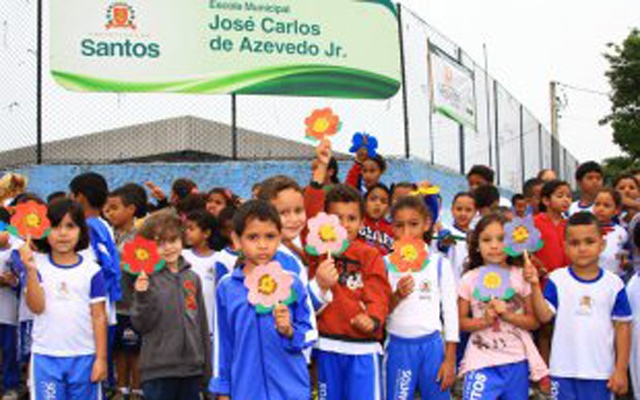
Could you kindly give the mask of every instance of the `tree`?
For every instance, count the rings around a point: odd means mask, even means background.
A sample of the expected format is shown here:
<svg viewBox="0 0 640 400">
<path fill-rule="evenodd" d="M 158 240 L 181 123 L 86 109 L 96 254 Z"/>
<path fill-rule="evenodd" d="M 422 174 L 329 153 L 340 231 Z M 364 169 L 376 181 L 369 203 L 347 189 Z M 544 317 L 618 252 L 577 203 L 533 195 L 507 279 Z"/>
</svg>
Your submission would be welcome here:
<svg viewBox="0 0 640 400">
<path fill-rule="evenodd" d="M 608 48 L 612 51 L 604 55 L 610 65 L 608 70 L 605 74 L 608 79 L 612 89 L 610 97 L 612 104 L 611 113 L 602 119 L 599 123 L 604 124 L 610 123 L 614 131 L 613 135 L 614 141 L 630 159 L 630 165 L 640 160 L 640 32 L 637 28 L 632 30 L 625 40 L 620 44 L 609 43 Z"/>
<path fill-rule="evenodd" d="M 603 163 L 603 168 L 605 177 L 605 181 L 609 184 L 612 184 L 615 178 L 623 173 L 636 169 L 640 169 L 640 160 L 634 160 L 630 157 L 624 156 L 614 157 L 605 159 Z"/>
</svg>

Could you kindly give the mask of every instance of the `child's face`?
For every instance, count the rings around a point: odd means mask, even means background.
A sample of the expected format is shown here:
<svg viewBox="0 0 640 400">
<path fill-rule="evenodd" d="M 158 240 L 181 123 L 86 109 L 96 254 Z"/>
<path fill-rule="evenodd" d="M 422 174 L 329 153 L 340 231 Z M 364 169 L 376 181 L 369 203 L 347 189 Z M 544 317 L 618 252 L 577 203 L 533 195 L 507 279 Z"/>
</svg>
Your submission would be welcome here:
<svg viewBox="0 0 640 400">
<path fill-rule="evenodd" d="M 106 218 L 114 228 L 118 229 L 123 227 L 134 220 L 135 210 L 135 206 L 131 205 L 125 206 L 121 198 L 116 196 L 114 197 L 108 197 L 105 205 L 103 209 Z"/>
<path fill-rule="evenodd" d="M 158 249 L 158 254 L 160 258 L 164 260 L 168 266 L 175 266 L 177 263 L 183 249 L 183 244 L 182 239 L 178 233 L 174 234 L 176 235 L 171 235 L 157 241 Z"/>
<path fill-rule="evenodd" d="M 425 232 L 429 230 L 431 226 L 431 220 L 427 219 L 416 210 L 409 208 L 404 208 L 397 211 L 394 216 L 392 227 L 394 240 L 399 240 L 403 238 L 418 239 L 422 239 Z"/>
<path fill-rule="evenodd" d="M 516 200 L 516 201 L 513 206 L 514 208 L 515 213 L 518 217 L 523 218 L 525 215 L 527 207 L 527 201 L 523 199 L 519 199 L 521 200 Z"/>
<path fill-rule="evenodd" d="M 473 218 L 476 213 L 476 209 L 474 200 L 468 196 L 462 196 L 457 198 L 454 203 L 451 210 L 454 221 L 457 226 L 463 229 L 468 229 Z"/>
<path fill-rule="evenodd" d="M 266 264 L 272 260 L 275 255 L 281 240 L 281 233 L 275 223 L 268 221 L 261 221 L 257 219 L 253 219 L 247 222 L 244 232 L 239 236 L 234 232 L 232 235 L 236 249 L 242 251 L 247 263 L 255 266 Z"/>
<path fill-rule="evenodd" d="M 528 199 L 526 199 L 528 204 L 531 205 L 533 210 L 534 214 L 539 212 L 539 207 L 541 200 L 541 196 L 542 184 L 533 186 L 532 191 L 532 197 Z"/>
<path fill-rule="evenodd" d="M 382 172 L 379 166 L 375 161 L 368 159 L 363 162 L 362 167 L 362 176 L 364 184 L 367 188 L 375 185 L 379 182 Z"/>
<path fill-rule="evenodd" d="M 280 216 L 283 225 L 282 234 L 283 239 L 288 240 L 293 240 L 297 238 L 305 227 L 306 221 L 306 214 L 304 204 L 304 198 L 301 193 L 293 189 L 287 189 L 279 193 L 275 199 L 271 200 L 271 204 L 275 207 Z"/>
<path fill-rule="evenodd" d="M 185 223 L 185 241 L 188 246 L 192 246 L 196 247 L 207 241 L 210 235 L 210 231 L 208 229 L 206 232 L 201 229 L 199 225 L 195 222 L 187 219 Z"/>
<path fill-rule="evenodd" d="M 610 193 L 602 192 L 596 196 L 594 203 L 593 213 L 596 217 L 600 223 L 606 224 L 611 222 L 614 216 L 618 214 L 619 210 L 617 208 L 614 200 Z"/>
<path fill-rule="evenodd" d="M 488 181 L 481 176 L 477 174 L 472 174 L 467 177 L 467 178 L 469 189 L 469 191 L 473 191 L 479 187 L 481 186 L 485 186 L 490 184 L 492 183 Z"/>
<path fill-rule="evenodd" d="M 570 188 L 566 186 L 560 186 L 553 192 L 549 198 L 543 198 L 542 200 L 547 208 L 549 210 L 558 213 L 563 213 L 567 211 L 571 205 L 572 200 Z"/>
<path fill-rule="evenodd" d="M 206 205 L 206 210 L 217 218 L 220 212 L 227 206 L 227 202 L 225 196 L 221 194 L 217 193 L 212 193 L 208 198 Z"/>
<path fill-rule="evenodd" d="M 640 198 L 640 191 L 637 184 L 635 180 L 631 179 L 621 179 L 616 186 L 615 189 L 617 191 L 621 194 L 622 197 L 632 199 L 634 200 Z"/>
<path fill-rule="evenodd" d="M 392 204 L 395 204 L 398 200 L 402 198 L 410 195 L 410 193 L 414 191 L 414 189 L 410 187 L 396 187 L 393 192 L 392 195 Z"/>
<path fill-rule="evenodd" d="M 80 228 L 74 221 L 69 214 L 66 214 L 57 226 L 52 226 L 49 234 L 47 237 L 48 242 L 52 249 L 54 251 L 61 254 L 73 253 L 79 240 L 80 232 Z"/>
<path fill-rule="evenodd" d="M 580 268 L 597 265 L 599 259 L 600 253 L 604 250 L 605 244 L 601 234 L 596 225 L 579 225 L 577 226 L 571 226 L 567 227 L 566 253 L 568 258 L 575 267 Z"/>
<path fill-rule="evenodd" d="M 580 188 L 582 192 L 588 195 L 595 195 L 603 186 L 603 178 L 601 174 L 597 172 L 588 172 L 579 183 Z"/>
<path fill-rule="evenodd" d="M 369 218 L 376 220 L 378 220 L 382 218 L 386 215 L 389 208 L 389 197 L 388 193 L 384 190 L 380 188 L 375 188 L 368 194 L 366 202 L 366 213 Z"/>
<path fill-rule="evenodd" d="M 479 235 L 479 250 L 485 264 L 501 264 L 506 261 L 506 255 L 504 252 L 505 245 L 504 240 L 505 232 L 502 224 L 498 222 L 495 222 L 488 225 Z"/>
<path fill-rule="evenodd" d="M 347 231 L 349 241 L 353 242 L 358 238 L 358 234 L 363 222 L 363 219 L 358 202 L 332 202 L 328 209 L 328 213 L 338 216 L 341 224 Z"/>
<path fill-rule="evenodd" d="M 554 170 L 547 169 L 543 174 L 540 179 L 545 182 L 549 182 L 557 179 L 557 176 Z"/>
</svg>

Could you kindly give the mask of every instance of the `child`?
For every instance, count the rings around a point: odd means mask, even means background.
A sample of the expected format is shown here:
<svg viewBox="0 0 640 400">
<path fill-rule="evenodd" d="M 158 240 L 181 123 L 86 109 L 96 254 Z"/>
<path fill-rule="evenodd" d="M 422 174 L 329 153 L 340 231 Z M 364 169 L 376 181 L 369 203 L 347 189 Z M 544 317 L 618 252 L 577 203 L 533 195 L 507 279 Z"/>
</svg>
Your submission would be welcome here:
<svg viewBox="0 0 640 400">
<path fill-rule="evenodd" d="M 544 323 L 555 320 L 555 328 L 553 333 L 551 359 L 552 390 L 555 399 L 610 399 L 612 394 L 623 395 L 627 390 L 627 372 L 631 334 L 630 327 L 631 311 L 623 282 L 615 275 L 599 267 L 599 257 L 605 246 L 598 220 L 589 213 L 582 212 L 573 215 L 567 223 L 567 254 L 572 263 L 571 267 L 558 270 L 551 274 L 546 286 L 542 289 L 535 269 L 530 262 L 525 262 L 525 276 L 533 288 L 532 296 L 536 315 Z"/>
<path fill-rule="evenodd" d="M 391 304 L 392 312 L 388 315 L 387 326 L 388 337 L 385 360 L 387 399 L 403 399 L 412 398 L 417 386 L 423 399 L 450 399 L 449 390 L 455 378 L 456 348 L 458 332 L 457 297 L 451 267 L 445 257 L 436 253 L 431 253 L 428 266 L 422 271 L 408 274 L 396 272 L 390 268 L 392 261 L 389 255 L 385 259 L 389 280 L 393 293 Z M 424 233 L 430 231 L 433 218 L 421 199 L 417 197 L 406 197 L 398 201 L 392 208 L 393 232 L 395 241 L 407 238 L 423 241 Z M 428 251 L 428 244 L 424 243 L 424 248 Z M 443 345 L 443 330 L 446 346 Z"/>
<path fill-rule="evenodd" d="M 538 328 L 539 324 L 532 312 L 531 303 L 531 288 L 524 280 L 521 269 L 508 264 L 505 251 L 503 218 L 495 214 L 483 216 L 469 238 L 469 257 L 468 270 L 461 280 L 459 290 L 459 306 L 460 328 L 472 332 L 461 365 L 460 375 L 465 375 L 463 399 L 528 399 L 529 387 L 529 373 L 532 380 L 537 381 L 548 375 L 548 371 L 534 344 L 529 332 Z M 480 284 L 482 266 L 496 265 L 508 272 L 509 283 L 504 282 L 515 292 L 515 296 L 507 301 L 495 298 L 485 303 L 474 295 Z"/>
<path fill-rule="evenodd" d="M 494 186 L 494 178 L 495 174 L 493 170 L 489 167 L 484 165 L 474 165 L 467 174 L 467 180 L 470 193 L 471 192 L 475 192 L 479 188 L 485 186 Z M 499 193 L 496 188 L 496 192 L 498 192 L 498 206 L 511 207 L 511 203 L 508 199 L 501 197 Z M 481 206 L 478 206 L 479 211 Z"/>
<path fill-rule="evenodd" d="M 514 194 L 511 199 L 513 211 L 515 215 L 520 218 L 524 218 L 527 212 L 527 208 L 528 204 L 523 194 Z"/>
<path fill-rule="evenodd" d="M 605 249 L 601 252 L 599 262 L 600 267 L 613 273 L 619 276 L 624 274 L 626 259 L 623 252 L 627 244 L 629 238 L 626 230 L 614 221 L 620 212 L 622 204 L 622 197 L 617 191 L 611 188 L 604 188 L 599 190 L 594 200 L 593 213 L 600 224 L 605 240 Z"/>
<path fill-rule="evenodd" d="M 390 202 L 390 190 L 383 184 L 378 183 L 370 188 L 365 195 L 365 214 L 364 223 L 359 235 L 366 242 L 380 251 L 383 256 L 387 254 L 391 251 L 393 243 L 393 235 L 390 222 L 386 218 Z"/>
<path fill-rule="evenodd" d="M 551 169 L 544 169 L 540 170 L 537 176 L 537 179 L 541 181 L 543 183 L 549 182 L 558 179 L 555 171 Z"/>
<path fill-rule="evenodd" d="M 134 281 L 128 274 L 122 274 L 120 284 L 122 299 L 116 303 L 117 322 L 114 343 L 114 347 L 116 370 L 116 387 L 122 397 L 131 395 L 132 399 L 141 398 L 140 383 L 138 365 L 141 342 L 141 337 L 132 327 L 130 312 Z M 129 187 L 121 187 L 110 193 L 104 208 L 104 213 L 114 230 L 116 247 L 121 256 L 124 244 L 131 241 L 136 237 L 137 231 L 135 224 L 135 215 L 138 214 L 137 193 Z"/>
<path fill-rule="evenodd" d="M 241 205 L 234 219 L 235 230 L 233 238 L 236 247 L 242 251 L 243 257 L 238 266 L 218 284 L 216 298 L 216 331 L 214 335 L 214 351 L 213 355 L 214 375 L 208 389 L 221 400 L 236 399 L 302 399 L 309 398 L 311 391 L 308 372 L 303 350 L 311 346 L 317 337 L 304 286 L 294 273 L 285 272 L 293 277 L 293 288 L 297 299 L 289 305 L 280 304 L 270 313 L 258 314 L 254 306 L 249 303 L 245 277 L 273 260 L 280 242 L 282 226 L 276 210 L 266 202 L 253 200 Z"/>
<path fill-rule="evenodd" d="M 471 227 L 471 223 L 476 213 L 475 201 L 472 195 L 468 192 L 459 192 L 454 196 L 451 211 L 454 221 L 453 226 L 441 230 L 439 234 L 438 249 L 443 252 L 451 265 L 456 286 L 461 278 L 466 260 L 468 255 L 466 238 Z"/>
<path fill-rule="evenodd" d="M 416 184 L 409 182 L 399 182 L 391 185 L 391 205 L 395 204 L 398 200 L 409 195 L 418 189 L 418 187 Z"/>
<path fill-rule="evenodd" d="M 234 196 L 230 190 L 225 188 L 218 187 L 209 191 L 206 204 L 206 208 L 214 217 L 218 218 L 221 211 L 225 208 L 230 206 L 235 208 Z"/>
<path fill-rule="evenodd" d="M 0 350 L 2 354 L 2 368 L 4 396 L 2 400 L 17 400 L 20 381 L 20 372 L 18 352 L 18 302 L 19 280 L 12 262 L 12 255 L 17 246 L 18 240 L 10 236 L 8 232 L 0 232 Z M 4 216 L 8 224 L 9 215 L 3 207 Z"/>
<path fill-rule="evenodd" d="M 540 195 L 542 187 L 545 182 L 537 178 L 533 178 L 526 181 L 523 187 L 523 193 L 525 200 L 527 204 L 527 210 L 526 214 L 535 215 L 539 213 L 539 208 L 541 199 Z"/>
<path fill-rule="evenodd" d="M 379 183 L 382 175 L 386 170 L 387 167 L 386 160 L 379 154 L 369 158 L 366 148 L 361 148 L 356 154 L 356 159 L 351 169 L 348 173 L 346 178 L 345 183 L 357 189 L 364 194 L 373 187 Z"/>
<path fill-rule="evenodd" d="M 210 335 L 200 279 L 181 255 L 182 249 L 182 226 L 179 217 L 170 210 L 156 212 L 147 218 L 139 233 L 143 237 L 157 242 L 159 255 L 166 263 L 164 268 L 150 276 L 143 273 L 139 275 L 135 282 L 131 315 L 133 326 L 143 337 L 139 366 L 145 400 L 198 400 L 204 384 L 208 382 L 210 375 Z"/>
<path fill-rule="evenodd" d="M 630 222 L 640 209 L 640 184 L 632 174 L 623 174 L 615 178 L 613 186 L 615 190 L 619 192 L 622 197 L 622 203 L 624 212 L 620 219 L 621 224 L 625 227 L 628 227 Z"/>
<path fill-rule="evenodd" d="M 30 238 L 20 250 L 21 259 L 26 271 L 26 304 L 35 315 L 33 334 L 31 377 L 31 393 L 36 399 L 63 398 L 82 400 L 101 398 L 98 382 L 107 378 L 107 321 L 105 305 L 107 296 L 102 269 L 95 262 L 77 253 L 89 245 L 88 229 L 82 207 L 79 203 L 69 200 L 59 200 L 49 206 L 47 216 L 51 223 L 51 231 L 41 245 L 46 254 L 32 253 Z"/>
<path fill-rule="evenodd" d="M 572 203 L 567 214 L 570 216 L 581 211 L 587 211 L 592 212 L 594 199 L 597 193 L 603 186 L 603 176 L 604 176 L 602 168 L 599 164 L 593 161 L 589 161 L 580 165 L 577 169 L 575 174 L 575 178 L 578 184 L 580 191 L 580 199 Z"/>
<path fill-rule="evenodd" d="M 473 192 L 474 200 L 479 217 L 486 215 L 497 208 L 500 204 L 500 197 L 498 189 L 496 187 L 489 185 L 484 185 L 476 188 Z"/>
<path fill-rule="evenodd" d="M 631 278 L 627 286 L 627 293 L 629 297 L 630 304 L 633 315 L 632 332 L 640 332 L 640 276 L 636 271 Z M 632 386 L 636 395 L 640 390 L 640 335 L 634 334 L 632 337 L 632 344 L 630 366 L 630 370 L 632 382 Z M 632 246 L 635 254 L 638 254 L 637 249 L 640 249 L 640 223 L 640 213 L 634 219 L 633 227 L 630 233 L 633 239 Z"/>
<path fill-rule="evenodd" d="M 339 273 L 338 283 L 330 289 L 334 300 L 326 306 L 318 316 L 318 324 L 320 335 L 317 346 L 318 388 L 320 399 L 379 399 L 381 394 L 379 367 L 379 359 L 382 349 L 379 343 L 382 338 L 391 292 L 387 279 L 383 260 L 378 251 L 357 240 L 364 216 L 364 203 L 358 191 L 350 186 L 337 184 L 327 194 L 325 201 L 325 209 L 327 213 L 337 215 L 342 225 L 346 230 L 350 244 L 346 251 L 338 257 L 332 258 Z M 310 262 L 310 276 L 314 277 L 319 268 L 317 259 Z"/>
</svg>

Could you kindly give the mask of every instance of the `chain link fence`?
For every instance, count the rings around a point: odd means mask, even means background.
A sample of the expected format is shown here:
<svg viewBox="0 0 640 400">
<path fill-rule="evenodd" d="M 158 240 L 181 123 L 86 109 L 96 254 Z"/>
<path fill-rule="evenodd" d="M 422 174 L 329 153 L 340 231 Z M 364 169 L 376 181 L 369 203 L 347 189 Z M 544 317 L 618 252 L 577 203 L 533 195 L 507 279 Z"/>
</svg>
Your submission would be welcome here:
<svg viewBox="0 0 640 400">
<path fill-rule="evenodd" d="M 48 20 L 50 2 L 27 0 L 0 3 L 0 19 L 2 31 L 0 58 L 0 105 L 0 168 L 6 168 L 35 163 L 111 163 L 159 161 L 204 162 L 226 160 L 287 159 L 307 159 L 313 156 L 313 144 L 304 139 L 304 120 L 314 108 L 332 107 L 343 121 L 342 133 L 332 140 L 336 151 L 344 156 L 348 151 L 353 132 L 364 131 L 378 137 L 380 153 L 388 157 L 418 158 L 464 174 L 474 164 L 488 164 L 496 170 L 498 184 L 516 191 L 521 189 L 523 181 L 544 168 L 554 168 L 562 179 L 572 180 L 578 161 L 549 132 L 540 121 L 457 45 L 406 8 L 399 5 L 399 39 L 402 50 L 399 65 L 403 78 L 403 88 L 389 100 L 356 100 L 263 96 L 217 95 L 81 93 L 68 91 L 55 84 L 49 73 Z M 435 47 L 472 72 L 475 96 L 476 123 L 473 129 L 432 111 L 428 50 Z M 38 37 L 43 39 L 42 53 L 38 54 Z"/>
</svg>

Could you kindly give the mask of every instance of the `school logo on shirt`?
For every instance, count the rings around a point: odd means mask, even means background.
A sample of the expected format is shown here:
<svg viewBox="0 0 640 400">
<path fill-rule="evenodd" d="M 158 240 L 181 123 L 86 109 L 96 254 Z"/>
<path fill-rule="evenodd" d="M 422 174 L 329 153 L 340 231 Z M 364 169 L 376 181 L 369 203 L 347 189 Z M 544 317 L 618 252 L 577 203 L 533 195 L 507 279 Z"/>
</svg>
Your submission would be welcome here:
<svg viewBox="0 0 640 400">
<path fill-rule="evenodd" d="M 431 282 L 427 279 L 425 279 L 419 283 L 418 290 L 420 299 L 429 300 L 431 299 L 432 291 L 432 286 Z"/>
<path fill-rule="evenodd" d="M 592 313 L 593 306 L 594 300 L 589 296 L 586 295 L 581 297 L 580 302 L 578 309 L 578 314 L 581 315 L 591 315 Z"/>
<path fill-rule="evenodd" d="M 70 295 L 70 291 L 66 282 L 60 282 L 56 290 L 56 296 L 60 299 L 65 300 L 69 299 Z"/>
</svg>

